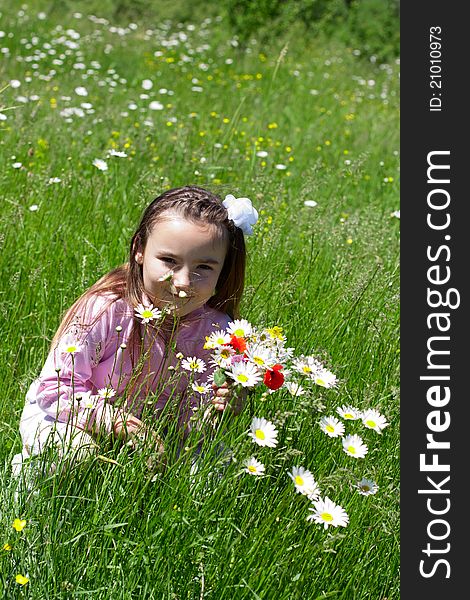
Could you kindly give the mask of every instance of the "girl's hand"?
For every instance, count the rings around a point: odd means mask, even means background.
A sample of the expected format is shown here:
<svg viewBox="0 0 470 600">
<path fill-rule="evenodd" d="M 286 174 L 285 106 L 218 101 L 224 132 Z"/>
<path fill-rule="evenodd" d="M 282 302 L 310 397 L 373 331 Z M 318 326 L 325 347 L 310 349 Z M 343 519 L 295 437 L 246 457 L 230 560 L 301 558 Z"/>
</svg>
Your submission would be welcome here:
<svg viewBox="0 0 470 600">
<path fill-rule="evenodd" d="M 212 388 L 215 393 L 211 401 L 217 411 L 224 411 L 228 409 L 235 415 L 239 415 L 243 407 L 246 396 L 246 391 L 237 389 L 231 384 L 225 382 L 221 387 L 217 386 L 213 383 Z"/>
<path fill-rule="evenodd" d="M 159 455 L 164 456 L 164 447 L 161 438 L 154 432 L 147 428 L 141 420 L 131 414 L 125 414 L 121 412 L 116 415 L 114 422 L 113 429 L 115 436 L 119 439 L 126 440 L 134 449 L 138 446 L 149 446 Z"/>
</svg>

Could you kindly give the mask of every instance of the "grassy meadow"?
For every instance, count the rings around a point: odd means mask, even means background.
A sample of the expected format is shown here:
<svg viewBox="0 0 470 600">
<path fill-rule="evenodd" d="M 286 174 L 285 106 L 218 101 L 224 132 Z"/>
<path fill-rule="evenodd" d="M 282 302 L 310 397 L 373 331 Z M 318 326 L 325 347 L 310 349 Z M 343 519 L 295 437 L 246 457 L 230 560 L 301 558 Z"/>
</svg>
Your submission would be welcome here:
<svg viewBox="0 0 470 600">
<path fill-rule="evenodd" d="M 222 16 L 183 22 L 157 18 L 143 22 L 115 22 L 105 13 L 80 12 L 80 2 L 50 11 L 50 2 L 7 3 L 0 0 L 0 195 L 1 296 L 0 395 L 0 598 L 125 600 L 140 599 L 398 600 L 399 592 L 399 214 L 399 60 L 383 63 L 357 48 L 326 40 L 282 39 L 267 45 L 253 39 L 242 51 Z M 338 388 L 317 387 L 312 394 L 296 397 L 283 389 L 267 395 L 257 391 L 239 417 L 225 416 L 213 443 L 208 445 L 197 472 L 191 473 L 191 451 L 173 458 L 164 474 L 153 478 L 146 468 L 145 455 L 101 444 L 100 455 L 56 474 L 39 477 L 33 491 L 18 490 L 10 468 L 11 457 L 21 450 L 18 424 L 27 389 L 40 370 L 62 313 L 94 280 L 127 259 L 129 240 L 146 205 L 165 189 L 186 184 L 204 185 L 219 195 L 249 196 L 261 214 L 253 236 L 247 238 L 249 264 L 241 316 L 262 327 L 280 326 L 295 354 L 320 354 L 339 379 Z M 319 420 L 343 405 L 380 410 L 390 424 L 380 434 L 356 421 L 346 424 L 348 431 L 360 434 L 370 450 L 364 458 L 355 460 L 319 428 Z M 310 469 L 323 492 L 350 515 L 347 527 L 324 527 L 308 520 L 310 500 L 296 491 L 288 473 L 295 465 Z M 274 421 L 280 433 L 277 448 L 258 448 L 247 435 L 253 415 Z M 265 477 L 246 474 L 242 462 L 254 454 L 267 466 Z M 375 495 L 361 496 L 355 484 L 365 476 L 379 485 Z M 221 443 L 234 454 L 227 464 L 218 452 Z M 16 517 L 27 522 L 20 532 L 11 527 Z M 97 168 L 95 159 L 104 160 L 108 169 Z M 109 156 L 110 149 L 126 156 Z"/>
</svg>

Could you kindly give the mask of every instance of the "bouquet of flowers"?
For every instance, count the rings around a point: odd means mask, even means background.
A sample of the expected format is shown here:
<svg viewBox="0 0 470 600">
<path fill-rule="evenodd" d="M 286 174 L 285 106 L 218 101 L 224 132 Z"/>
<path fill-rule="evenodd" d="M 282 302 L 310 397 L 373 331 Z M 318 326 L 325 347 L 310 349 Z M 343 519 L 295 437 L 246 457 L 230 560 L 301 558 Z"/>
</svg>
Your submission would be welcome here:
<svg viewBox="0 0 470 600">
<path fill-rule="evenodd" d="M 294 396 L 302 395 L 305 391 L 297 378 L 299 374 L 303 380 L 326 388 L 331 388 L 337 386 L 337 378 L 316 357 L 302 355 L 294 358 L 294 349 L 286 347 L 286 339 L 282 332 L 282 328 L 277 326 L 260 329 L 253 326 L 245 318 L 228 323 L 227 330 L 217 330 L 206 338 L 204 348 L 211 350 L 211 362 L 216 368 L 213 377 L 215 385 L 220 386 L 227 382 L 231 382 L 236 386 L 249 389 L 262 386 L 270 393 L 284 387 Z"/>
</svg>

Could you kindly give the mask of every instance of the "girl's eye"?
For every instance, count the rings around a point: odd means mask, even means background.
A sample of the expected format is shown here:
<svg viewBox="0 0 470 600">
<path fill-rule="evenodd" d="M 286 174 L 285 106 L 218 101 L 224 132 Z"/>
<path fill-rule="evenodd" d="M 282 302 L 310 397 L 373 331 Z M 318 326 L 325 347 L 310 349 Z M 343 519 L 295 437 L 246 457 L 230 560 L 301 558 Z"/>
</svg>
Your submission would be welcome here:
<svg viewBox="0 0 470 600">
<path fill-rule="evenodd" d="M 175 259 L 174 259 L 170 257 L 161 257 L 160 260 L 166 263 L 173 264 L 175 264 Z"/>
<path fill-rule="evenodd" d="M 199 268 L 205 270 L 211 270 L 209 271 L 213 270 L 211 266 L 207 265 L 202 264 L 204 265 L 199 265 L 198 269 Z"/>
</svg>

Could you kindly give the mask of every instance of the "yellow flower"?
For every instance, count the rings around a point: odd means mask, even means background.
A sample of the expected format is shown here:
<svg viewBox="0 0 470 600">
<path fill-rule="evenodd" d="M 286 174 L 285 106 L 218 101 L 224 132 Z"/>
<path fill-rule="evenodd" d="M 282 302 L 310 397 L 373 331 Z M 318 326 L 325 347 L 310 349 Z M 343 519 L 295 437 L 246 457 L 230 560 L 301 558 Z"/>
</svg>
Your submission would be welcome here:
<svg viewBox="0 0 470 600">
<path fill-rule="evenodd" d="M 24 586 L 25 585 L 29 582 L 29 578 L 26 577 L 20 574 L 17 574 L 15 578 L 17 584 Z"/>
<path fill-rule="evenodd" d="M 3 550 L 7 551 L 11 551 L 12 550 L 12 546 L 8 543 L 5 543 L 3 546 Z"/>
<path fill-rule="evenodd" d="M 24 528 L 26 525 L 26 520 L 22 520 L 17 518 L 13 521 L 12 527 L 18 532 L 21 532 Z"/>
</svg>

